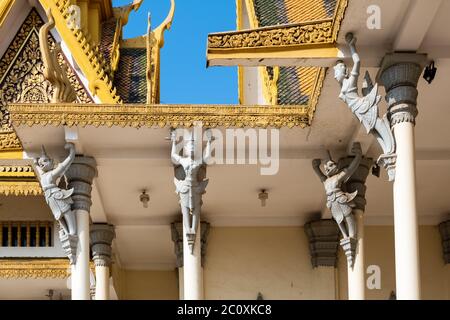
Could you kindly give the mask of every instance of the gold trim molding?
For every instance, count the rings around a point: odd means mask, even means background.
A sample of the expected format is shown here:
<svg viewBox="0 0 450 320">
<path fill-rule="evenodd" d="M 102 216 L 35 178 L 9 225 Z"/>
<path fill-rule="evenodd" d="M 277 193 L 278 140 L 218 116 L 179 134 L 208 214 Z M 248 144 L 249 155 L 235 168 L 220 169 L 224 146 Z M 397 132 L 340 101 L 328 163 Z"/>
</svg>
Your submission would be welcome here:
<svg viewBox="0 0 450 320">
<path fill-rule="evenodd" d="M 70 265 L 68 259 L 0 259 L 0 278 L 7 279 L 43 279 L 47 278 L 58 279 L 64 279 L 70 276 Z"/>
<path fill-rule="evenodd" d="M 42 104 L 38 105 L 28 104 L 10 104 L 8 108 L 13 126 L 17 127 L 22 125 L 29 126 L 79 126 L 110 127 L 115 126 L 136 128 L 157 126 L 162 127 L 189 127 L 200 121 L 206 127 L 287 127 L 291 128 L 297 126 L 304 128 L 311 124 L 312 116 L 307 106 L 291 105 L 279 106 L 211 105 L 105 105 L 88 104 L 84 105 L 68 104 Z"/>
<path fill-rule="evenodd" d="M 224 50 L 236 50 L 241 49 L 243 50 L 265 48 L 295 47 L 309 45 L 323 45 L 332 44 L 336 42 L 341 23 L 345 13 L 345 10 L 348 4 L 348 0 L 339 0 L 333 18 L 308 22 L 256 28 L 248 30 L 214 33 L 208 35 L 208 53 L 212 53 Z"/>
<path fill-rule="evenodd" d="M 11 196 L 9 195 L 20 196 L 37 196 L 43 194 L 40 184 L 36 181 L 0 181 L 0 195 Z"/>
<path fill-rule="evenodd" d="M 60 258 L 50 258 L 48 259 L 0 259 L 0 278 L 5 279 L 45 279 L 49 278 L 54 279 L 65 279 L 69 277 L 71 273 L 71 268 L 68 259 Z M 95 267 L 93 262 L 91 260 L 90 267 L 91 271 L 95 274 Z"/>
</svg>

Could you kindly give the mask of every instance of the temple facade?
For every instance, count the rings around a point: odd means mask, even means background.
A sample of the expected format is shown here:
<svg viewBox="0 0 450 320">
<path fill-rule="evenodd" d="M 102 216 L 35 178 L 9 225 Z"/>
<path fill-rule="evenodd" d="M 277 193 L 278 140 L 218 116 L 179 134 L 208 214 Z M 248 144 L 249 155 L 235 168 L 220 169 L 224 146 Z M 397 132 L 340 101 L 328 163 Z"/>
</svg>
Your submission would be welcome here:
<svg viewBox="0 0 450 320">
<path fill-rule="evenodd" d="M 181 300 L 264 299 L 389 300 L 450 299 L 450 200 L 446 186 L 450 178 L 450 137 L 446 69 L 450 69 L 450 42 L 446 20 L 450 12 L 450 2 L 443 0 L 414 1 L 310 0 L 236 0 L 236 30 L 212 30 L 207 38 L 207 68 L 238 67 L 237 105 L 160 104 L 160 62 L 164 57 L 164 35 L 176 21 L 176 0 L 171 0 L 166 19 L 159 26 L 143 20 L 142 36 L 126 40 L 122 34 L 132 12 L 140 10 L 143 0 L 135 0 L 122 7 L 113 7 L 112 0 L 1 0 L 0 9 L 0 299 L 103 300 L 160 299 Z"/>
</svg>

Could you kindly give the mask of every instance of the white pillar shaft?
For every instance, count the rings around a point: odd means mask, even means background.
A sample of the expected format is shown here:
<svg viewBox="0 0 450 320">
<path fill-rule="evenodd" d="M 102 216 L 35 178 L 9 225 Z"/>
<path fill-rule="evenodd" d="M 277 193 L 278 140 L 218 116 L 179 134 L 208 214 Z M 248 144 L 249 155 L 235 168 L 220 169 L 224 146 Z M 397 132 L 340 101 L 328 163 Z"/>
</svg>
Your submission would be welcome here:
<svg viewBox="0 0 450 320">
<path fill-rule="evenodd" d="M 184 269 L 183 267 L 179 267 L 178 269 L 179 283 L 179 300 L 184 300 Z"/>
<path fill-rule="evenodd" d="M 72 300 L 90 300 L 90 279 L 89 256 L 89 213 L 84 210 L 76 210 L 75 212 L 77 219 L 77 229 L 78 241 L 76 263 L 73 268 L 72 281 Z"/>
<path fill-rule="evenodd" d="M 196 233 L 196 237 L 193 255 L 190 251 L 187 240 L 186 235 L 187 230 L 185 228 L 183 223 L 183 241 L 184 275 L 184 300 L 203 300 L 203 281 L 202 277 L 201 256 L 201 245 L 200 232 L 199 227 Z"/>
<path fill-rule="evenodd" d="M 364 253 L 364 224 L 363 211 L 359 209 L 355 209 L 354 212 L 355 223 L 357 227 L 357 241 L 356 254 L 354 263 L 353 268 L 348 268 L 348 300 L 365 300 L 365 276 Z"/>
<path fill-rule="evenodd" d="M 396 280 L 396 295 L 398 300 L 411 300 L 420 299 L 420 275 L 418 241 L 418 227 L 416 203 L 415 162 L 414 145 L 414 127 L 412 123 L 404 121 L 394 125 L 394 133 L 397 145 L 397 152 L 396 169 L 394 187 L 394 217 L 395 239 L 395 258 Z"/>
<path fill-rule="evenodd" d="M 110 299 L 109 280 L 109 267 L 105 266 L 96 266 L 95 269 L 96 277 L 96 281 L 95 300 L 108 300 Z"/>
</svg>

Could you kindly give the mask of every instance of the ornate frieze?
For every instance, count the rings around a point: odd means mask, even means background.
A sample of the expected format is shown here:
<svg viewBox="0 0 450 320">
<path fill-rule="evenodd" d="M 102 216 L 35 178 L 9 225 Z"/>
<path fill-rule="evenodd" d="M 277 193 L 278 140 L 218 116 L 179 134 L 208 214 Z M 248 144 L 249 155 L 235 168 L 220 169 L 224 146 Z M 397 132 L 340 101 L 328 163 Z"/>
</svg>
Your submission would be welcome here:
<svg viewBox="0 0 450 320">
<path fill-rule="evenodd" d="M 279 26 L 264 27 L 255 29 L 211 34 L 208 37 L 208 50 L 221 49 L 248 49 L 278 47 L 286 47 L 304 45 L 319 45 L 335 43 L 348 2 L 348 0 L 338 0 L 335 13 L 334 18 L 295 24 L 290 24 Z"/>
<path fill-rule="evenodd" d="M 66 279 L 70 274 L 70 267 L 68 259 L 48 259 L 44 260 L 34 259 L 24 260 L 20 259 L 2 259 L 0 262 L 0 278 L 13 279 L 24 279 L 31 278 L 35 279 L 44 278 L 57 278 Z"/>
<path fill-rule="evenodd" d="M 71 268 L 68 259 L 54 258 L 48 259 L 0 259 L 0 278 L 7 279 L 65 279 L 69 277 L 71 273 Z M 95 274 L 94 264 L 90 263 L 90 270 Z"/>
<path fill-rule="evenodd" d="M 21 196 L 34 195 L 32 196 L 40 195 L 43 193 L 39 182 L 35 181 L 2 181 L 0 184 L 0 195 L 10 196 L 9 195 Z"/>
<path fill-rule="evenodd" d="M 226 127 L 273 127 L 277 128 L 298 126 L 305 127 L 310 124 L 310 117 L 308 108 L 304 106 L 252 106 L 230 105 L 107 105 L 86 105 L 80 106 L 67 104 L 47 105 L 11 104 L 8 108 L 14 126 L 24 125 L 31 126 L 35 125 L 74 126 L 105 126 L 110 127 L 115 126 L 136 128 L 157 126 L 162 127 L 169 126 L 174 128 L 193 126 L 195 122 L 201 121 L 204 126 L 211 127 L 221 126 Z"/>
<path fill-rule="evenodd" d="M 339 233 L 339 229 L 336 223 L 333 219 L 323 219 L 309 222 L 304 225 L 304 230 L 308 238 L 312 267 L 315 268 L 321 266 L 326 266 L 337 267 L 337 260 L 340 234 Z"/>
<path fill-rule="evenodd" d="M 243 48 L 241 49 L 264 47 L 292 46 L 318 44 L 327 44 L 333 42 L 333 19 L 327 21 L 288 25 L 272 27 L 265 27 L 256 29 L 224 33 L 217 33 L 208 35 L 208 49 L 214 49 L 218 48 L 223 49 L 232 48 L 234 49 Z"/>
</svg>

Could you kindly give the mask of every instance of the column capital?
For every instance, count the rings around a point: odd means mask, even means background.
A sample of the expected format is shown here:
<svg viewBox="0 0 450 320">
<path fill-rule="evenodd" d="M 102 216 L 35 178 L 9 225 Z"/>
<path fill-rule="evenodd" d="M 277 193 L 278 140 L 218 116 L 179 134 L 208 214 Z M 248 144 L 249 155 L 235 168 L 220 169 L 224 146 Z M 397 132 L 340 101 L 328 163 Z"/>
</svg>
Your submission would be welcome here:
<svg viewBox="0 0 450 320">
<path fill-rule="evenodd" d="M 441 236 L 442 241 L 443 253 L 444 263 L 446 264 L 450 264 L 450 219 L 439 224 L 439 229 Z"/>
<path fill-rule="evenodd" d="M 366 200 L 365 196 L 366 192 L 366 187 L 365 183 L 374 162 L 372 158 L 362 157 L 359 166 L 353 174 L 342 186 L 342 190 L 345 192 L 352 193 L 357 191 L 357 195 L 354 199 L 355 209 L 359 209 L 365 212 Z M 348 167 L 354 158 L 352 155 L 347 157 L 341 158 L 338 162 L 339 169 L 342 169 Z"/>
<path fill-rule="evenodd" d="M 115 236 L 114 226 L 109 224 L 103 223 L 93 223 L 90 228 L 90 241 L 93 258 L 94 262 L 96 266 L 105 266 L 110 267 L 112 260 L 112 242 Z"/>
<path fill-rule="evenodd" d="M 171 236 L 174 243 L 174 250 L 176 257 L 176 267 L 178 268 L 183 267 L 184 263 L 183 258 L 183 222 L 175 222 L 171 224 Z M 210 227 L 210 223 L 203 221 L 200 223 L 201 243 L 201 263 L 202 267 L 204 266 L 205 256 L 206 256 L 207 240 L 209 233 Z"/>
<path fill-rule="evenodd" d="M 91 200 L 92 183 L 94 178 L 97 174 L 96 163 L 95 159 L 93 157 L 81 156 L 77 155 L 73 162 L 66 172 L 65 174 L 68 180 L 68 189 L 73 188 L 74 190 L 72 197 L 73 202 L 72 206 L 72 210 L 84 210 L 89 212 L 92 203 Z"/>
<path fill-rule="evenodd" d="M 388 117 L 392 126 L 402 122 L 410 122 L 415 124 L 415 119 L 418 113 L 417 106 L 417 99 L 418 93 L 417 88 L 417 84 L 423 69 L 427 62 L 427 54 L 405 53 L 389 53 L 383 59 L 377 77 L 377 82 L 379 82 L 385 87 L 386 95 L 385 99 L 388 105 Z"/>
<path fill-rule="evenodd" d="M 304 225 L 304 229 L 309 241 L 309 248 L 310 250 L 312 267 L 315 268 L 321 266 L 337 267 L 337 260 L 340 234 L 339 229 L 336 223 L 333 219 L 322 219 L 309 222 Z"/>
</svg>

